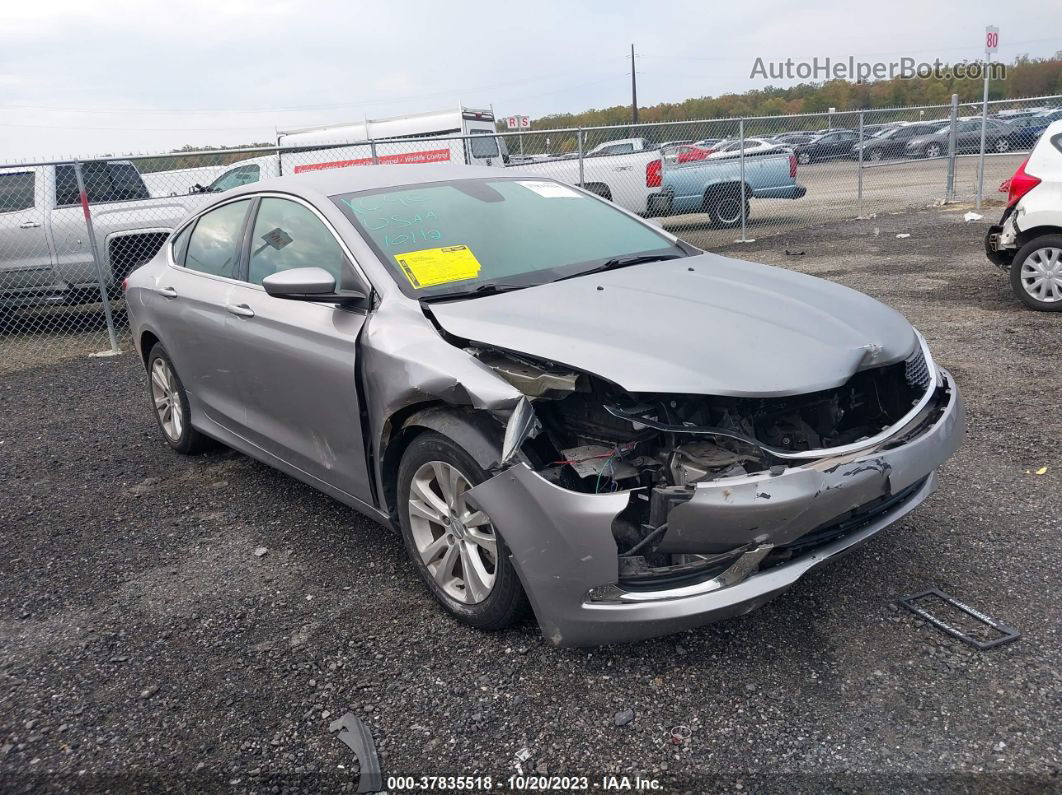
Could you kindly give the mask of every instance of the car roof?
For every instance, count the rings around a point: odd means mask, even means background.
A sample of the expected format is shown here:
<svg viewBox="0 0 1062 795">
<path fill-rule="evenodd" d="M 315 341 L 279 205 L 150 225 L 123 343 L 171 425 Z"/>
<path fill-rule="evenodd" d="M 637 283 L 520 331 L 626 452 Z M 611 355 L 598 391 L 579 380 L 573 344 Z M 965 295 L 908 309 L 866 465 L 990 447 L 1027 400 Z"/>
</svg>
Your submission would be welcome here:
<svg viewBox="0 0 1062 795">
<path fill-rule="evenodd" d="M 354 166 L 350 167 L 321 169 L 267 179 L 225 192 L 229 196 L 274 191 L 296 193 L 313 193 L 327 197 L 359 191 L 461 179 L 498 177 L 527 176 L 540 179 L 544 177 L 521 173 L 518 168 L 494 168 L 453 164 L 441 164 L 419 165 L 401 165 Z"/>
</svg>

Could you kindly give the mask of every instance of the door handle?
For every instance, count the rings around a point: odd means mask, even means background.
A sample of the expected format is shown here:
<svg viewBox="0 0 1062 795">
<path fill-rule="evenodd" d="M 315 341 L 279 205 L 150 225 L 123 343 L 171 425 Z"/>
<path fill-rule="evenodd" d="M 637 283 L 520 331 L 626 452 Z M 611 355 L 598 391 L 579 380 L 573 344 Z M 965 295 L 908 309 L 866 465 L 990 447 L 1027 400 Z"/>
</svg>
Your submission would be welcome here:
<svg viewBox="0 0 1062 795">
<path fill-rule="evenodd" d="M 234 305 L 230 304 L 226 304 L 226 310 L 230 313 L 239 317 L 250 318 L 255 316 L 255 312 L 247 304 Z"/>
<path fill-rule="evenodd" d="M 25 221 L 19 224 L 19 229 L 25 229 L 38 228 L 42 226 L 41 222 L 37 221 Z"/>
<path fill-rule="evenodd" d="M 172 286 L 168 286 L 163 288 L 158 288 L 157 293 L 166 298 L 177 298 L 177 291 Z"/>
</svg>

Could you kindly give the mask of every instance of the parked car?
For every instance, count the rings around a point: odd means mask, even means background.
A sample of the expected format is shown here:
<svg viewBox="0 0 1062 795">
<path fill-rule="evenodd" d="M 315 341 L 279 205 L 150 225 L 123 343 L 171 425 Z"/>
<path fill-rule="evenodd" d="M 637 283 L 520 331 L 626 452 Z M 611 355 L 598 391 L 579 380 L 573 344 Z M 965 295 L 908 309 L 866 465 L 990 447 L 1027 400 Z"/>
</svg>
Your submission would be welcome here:
<svg viewBox="0 0 1062 795">
<path fill-rule="evenodd" d="M 1031 148 L 1037 141 L 1042 133 L 1052 122 L 1062 118 L 1062 109 L 1055 109 L 1014 119 L 1008 122 L 1013 129 L 1011 136 L 1011 143 L 1014 149 Z"/>
<path fill-rule="evenodd" d="M 0 230 L 0 309 L 49 304 L 70 305 L 101 300 L 99 278 L 88 238 L 74 165 L 68 164 L 3 168 L 0 172 L 0 213 L 4 214 Z M 198 197 L 188 195 L 165 198 L 153 198 L 132 161 L 86 161 L 81 166 L 101 261 L 105 289 L 112 291 L 129 272 L 155 255 L 173 228 L 204 202 Z"/>
<path fill-rule="evenodd" d="M 748 612 L 911 512 L 935 488 L 935 469 L 955 451 L 963 435 L 963 410 L 952 376 L 935 365 L 925 341 L 899 313 L 847 287 L 792 271 L 706 254 L 584 190 L 507 170 L 441 165 L 332 170 L 270 180 L 221 194 L 173 235 L 157 256 L 127 279 L 132 336 L 146 369 L 150 404 L 167 445 L 188 454 L 214 439 L 291 475 L 401 533 L 415 570 L 445 612 L 482 630 L 510 626 L 530 605 L 548 643 L 586 645 L 650 637 Z"/>
<path fill-rule="evenodd" d="M 931 134 L 941 128 L 942 122 L 932 122 L 928 123 L 914 123 L 898 125 L 884 130 L 870 138 L 854 145 L 851 152 L 851 157 L 859 160 L 859 153 L 862 149 L 864 160 L 877 161 L 884 159 L 903 157 L 906 152 L 906 145 L 911 139 Z"/>
<path fill-rule="evenodd" d="M 862 129 L 864 137 L 874 137 L 879 135 L 885 131 L 893 128 L 901 124 L 897 122 L 893 122 L 891 123 L 885 123 L 864 125 Z"/>
<path fill-rule="evenodd" d="M 650 206 L 663 188 L 663 163 L 661 151 L 642 139 L 638 139 L 640 148 L 628 154 L 611 154 L 601 149 L 597 155 L 583 158 L 581 164 L 577 157 L 518 165 L 520 173 L 531 174 L 572 184 L 580 184 L 588 190 L 627 210 L 643 216 L 650 212 Z"/>
<path fill-rule="evenodd" d="M 1062 119 L 1052 123 L 1040 137 L 1029 156 L 1019 167 L 1010 180 L 1007 206 L 998 224 L 991 226 L 985 240 L 986 252 L 989 260 L 1009 274 L 1011 286 L 1016 296 L 1029 308 L 1041 311 L 1062 311 L 1062 223 Z"/>
<path fill-rule="evenodd" d="M 740 139 L 721 141 L 713 147 L 709 159 L 739 158 L 743 149 L 746 157 L 750 155 L 778 149 L 781 145 L 772 139 L 755 137 L 757 138 L 745 138 L 743 143 Z"/>
<path fill-rule="evenodd" d="M 591 157 L 624 154 L 653 150 L 659 148 L 642 137 L 605 141 L 586 152 L 586 157 Z"/>
<path fill-rule="evenodd" d="M 811 142 L 817 138 L 819 134 L 805 133 L 784 133 L 773 137 L 773 140 L 785 145 L 791 146 L 799 144 L 806 144 Z"/>
<path fill-rule="evenodd" d="M 905 145 L 904 153 L 906 157 L 934 158 L 945 156 L 948 152 L 951 124 L 946 122 L 935 131 L 909 139 Z M 959 121 L 955 124 L 956 151 L 960 153 L 976 152 L 980 150 L 980 139 L 982 123 L 978 117 Z M 1011 136 L 1014 130 L 1008 123 L 987 119 L 985 133 L 985 150 L 1000 153 L 1012 150 Z"/>
<path fill-rule="evenodd" d="M 854 145 L 860 141 L 858 131 L 848 130 L 842 130 L 824 134 L 805 144 L 795 145 L 794 150 L 798 162 L 802 165 L 849 156 Z"/>
<path fill-rule="evenodd" d="M 806 188 L 796 182 L 797 169 L 796 158 L 787 148 L 757 146 L 752 153 L 747 152 L 744 164 L 744 192 L 741 187 L 742 167 L 740 158 L 732 156 L 721 160 L 711 156 L 704 159 L 683 161 L 681 151 L 665 154 L 661 192 L 650 197 L 649 216 L 662 216 L 690 213 L 707 213 L 713 226 L 723 228 L 740 226 L 742 214 L 742 197 L 744 193 L 744 212 L 746 220 L 751 217 L 750 198 L 798 199 L 806 195 Z"/>
<path fill-rule="evenodd" d="M 669 143 L 661 146 L 661 154 L 665 161 L 682 164 L 706 159 L 713 151 L 712 149 L 691 144 L 683 144 Z"/>
</svg>

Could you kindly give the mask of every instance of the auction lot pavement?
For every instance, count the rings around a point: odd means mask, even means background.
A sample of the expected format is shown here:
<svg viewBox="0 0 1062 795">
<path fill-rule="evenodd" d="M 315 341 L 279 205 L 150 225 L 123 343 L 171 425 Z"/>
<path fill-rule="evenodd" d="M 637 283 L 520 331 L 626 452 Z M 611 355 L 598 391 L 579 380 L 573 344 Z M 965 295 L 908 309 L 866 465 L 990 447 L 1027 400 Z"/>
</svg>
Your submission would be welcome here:
<svg viewBox="0 0 1062 795">
<path fill-rule="evenodd" d="M 1041 791 L 1060 787 L 1062 686 L 1060 509 L 1062 316 L 1025 311 L 981 253 L 987 221 L 966 226 L 958 209 L 920 211 L 819 227 L 729 248 L 726 254 L 794 268 L 863 290 L 906 313 L 959 383 L 969 412 L 966 444 L 941 473 L 941 490 L 904 521 L 752 615 L 663 639 L 595 650 L 558 650 L 545 646 L 534 624 L 490 635 L 457 625 L 435 608 L 405 558 L 400 539 L 315 491 L 238 454 L 221 451 L 194 458 L 176 456 L 163 445 L 147 402 L 143 369 L 132 355 L 30 366 L 0 376 L 0 534 L 0 778 L 6 791 L 214 789 L 272 792 L 354 788 L 353 756 L 327 732 L 330 721 L 352 709 L 373 729 L 386 775 L 491 774 L 499 791 L 517 771 L 588 776 L 592 792 L 608 772 L 654 778 L 664 791 Z M 1023 632 L 1021 640 L 989 651 L 975 651 L 895 606 L 896 598 L 935 586 Z M 689 739 L 672 745 L 671 728 L 689 727 Z M 616 727 L 615 713 L 630 709 L 634 721 Z"/>
</svg>

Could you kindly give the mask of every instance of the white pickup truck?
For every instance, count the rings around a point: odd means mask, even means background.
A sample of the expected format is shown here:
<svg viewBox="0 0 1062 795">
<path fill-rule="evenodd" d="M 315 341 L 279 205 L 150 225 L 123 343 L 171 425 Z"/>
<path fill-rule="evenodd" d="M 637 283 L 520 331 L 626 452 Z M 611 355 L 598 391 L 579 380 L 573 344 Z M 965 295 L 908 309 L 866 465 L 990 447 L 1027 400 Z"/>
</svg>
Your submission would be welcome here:
<svg viewBox="0 0 1062 795">
<path fill-rule="evenodd" d="M 0 309 L 47 304 L 73 304 L 96 301 L 100 298 L 98 278 L 81 203 L 74 166 L 67 164 L 0 168 Z M 192 195 L 153 199 L 136 167 L 130 161 L 85 161 L 82 170 L 106 287 L 112 293 L 130 271 L 153 257 L 170 233 L 190 212 L 205 203 L 208 197 Z"/>
</svg>

